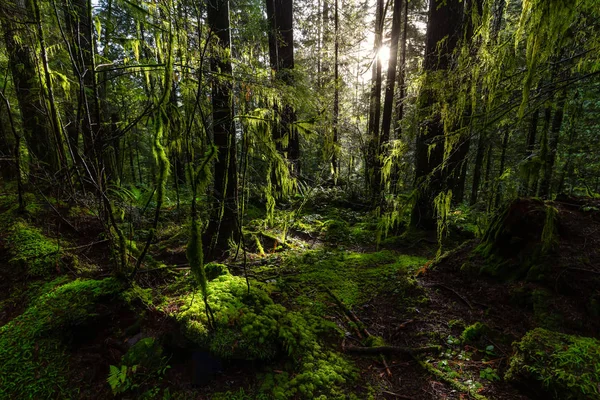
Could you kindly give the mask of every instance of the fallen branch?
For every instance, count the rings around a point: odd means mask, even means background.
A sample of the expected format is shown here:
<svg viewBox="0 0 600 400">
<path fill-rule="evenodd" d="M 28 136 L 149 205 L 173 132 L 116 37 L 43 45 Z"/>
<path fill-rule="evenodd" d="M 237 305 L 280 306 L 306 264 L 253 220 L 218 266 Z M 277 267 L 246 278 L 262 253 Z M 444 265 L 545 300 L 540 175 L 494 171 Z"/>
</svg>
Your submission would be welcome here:
<svg viewBox="0 0 600 400">
<path fill-rule="evenodd" d="M 371 337 L 370 333 L 364 328 L 364 324 L 360 320 L 349 308 L 345 306 L 341 300 L 325 285 L 325 290 L 331 297 L 338 306 L 357 326 L 365 337 Z"/>
<path fill-rule="evenodd" d="M 446 374 L 432 365 L 423 361 L 419 359 L 413 356 L 420 366 L 435 377 L 444 382 L 448 384 L 453 388 L 461 392 L 466 393 L 476 400 L 488 400 L 488 398 L 484 396 L 479 394 L 472 390 L 467 386 L 457 380 L 451 378 Z"/>
<path fill-rule="evenodd" d="M 349 346 L 345 348 L 346 352 L 358 354 L 374 355 L 378 355 L 382 354 L 386 355 L 397 354 L 402 354 L 411 355 L 441 351 L 441 346 L 430 346 L 413 348 L 407 347 L 387 346 L 367 347 Z"/>
</svg>

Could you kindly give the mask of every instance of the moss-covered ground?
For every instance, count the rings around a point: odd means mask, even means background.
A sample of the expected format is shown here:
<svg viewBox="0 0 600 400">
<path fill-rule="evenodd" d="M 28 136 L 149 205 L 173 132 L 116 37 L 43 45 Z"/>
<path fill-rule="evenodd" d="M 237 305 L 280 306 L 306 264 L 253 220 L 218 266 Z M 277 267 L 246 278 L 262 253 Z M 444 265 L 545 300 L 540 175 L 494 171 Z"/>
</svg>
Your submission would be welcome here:
<svg viewBox="0 0 600 400">
<path fill-rule="evenodd" d="M 187 217 L 173 205 L 165 206 L 153 245 L 133 283 L 109 277 L 116 255 L 108 248 L 107 237 L 92 208 L 55 203 L 60 218 L 39 199 L 29 198 L 27 212 L 18 216 L 9 195 L 0 197 L 1 222 L 0 251 L 0 398 L 65 398 L 260 399 L 458 399 L 599 398 L 597 385 L 600 368 L 596 324 L 582 320 L 597 313 L 598 294 L 582 300 L 569 290 L 571 281 L 557 280 L 544 257 L 564 245 L 561 207 L 552 208 L 552 238 L 542 225 L 533 245 L 522 235 L 519 247 L 544 248 L 535 259 L 523 258 L 529 273 L 502 275 L 500 268 L 509 264 L 514 272 L 520 256 L 509 252 L 510 243 L 494 247 L 492 241 L 469 243 L 434 260 L 439 248 L 434 235 L 398 230 L 384 235 L 376 217 L 369 212 L 328 205 L 324 199 L 301 209 L 278 209 L 268 217 L 259 206 L 249 206 L 243 227 L 245 247 L 232 248 L 231 257 L 206 265 L 207 284 L 206 303 L 189 270 L 185 253 L 189 235 Z M 142 194 L 138 205 L 125 209 L 118 222 L 126 234 L 131 257 L 136 257 L 147 232 Z M 450 249 L 478 231 L 463 209 L 452 212 L 451 236 L 443 248 Z M 571 264 L 575 270 L 588 270 L 587 265 Z M 545 277 L 533 276 L 532 270 L 544 271 Z M 596 252 L 587 252 L 588 261 L 596 259 Z M 551 275 L 558 286 L 546 284 Z M 538 219 L 549 222 L 546 213 Z"/>
</svg>

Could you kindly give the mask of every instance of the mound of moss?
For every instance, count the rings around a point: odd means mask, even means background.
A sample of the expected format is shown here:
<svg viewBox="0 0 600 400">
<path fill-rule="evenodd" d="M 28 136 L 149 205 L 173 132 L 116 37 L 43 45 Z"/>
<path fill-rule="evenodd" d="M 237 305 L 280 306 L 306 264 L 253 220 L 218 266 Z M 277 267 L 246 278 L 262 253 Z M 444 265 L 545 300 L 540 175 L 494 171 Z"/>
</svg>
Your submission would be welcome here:
<svg viewBox="0 0 600 400">
<path fill-rule="evenodd" d="M 530 387 L 536 387 L 556 399 L 573 400 L 600 399 L 600 341 L 590 338 L 568 335 L 554 332 L 540 328 L 528 332 L 519 342 L 514 343 L 514 354 L 511 359 L 509 368 L 504 379 L 524 384 Z"/>
<path fill-rule="evenodd" d="M 56 266 L 60 259 L 60 249 L 57 243 L 43 235 L 37 228 L 32 227 L 23 221 L 19 221 L 11 226 L 7 240 L 8 248 L 11 256 L 9 263 L 11 266 L 22 269 L 29 275 L 35 277 L 47 277 L 53 274 L 56 270 Z"/>
<path fill-rule="evenodd" d="M 37 299 L 33 300 L 25 312 L 0 328 L 0 398 L 70 398 L 70 390 L 68 386 L 68 361 L 63 340 L 70 328 L 84 323 L 94 316 L 96 305 L 103 300 L 112 298 L 120 289 L 120 284 L 112 278 L 101 280 L 77 280 L 67 283 L 61 277 L 52 282 L 43 286 L 44 291 Z"/>
<path fill-rule="evenodd" d="M 352 367 L 341 355 L 325 349 L 319 339 L 323 333 L 332 329 L 332 325 L 319 318 L 299 312 L 293 312 L 278 304 L 275 304 L 266 291 L 253 285 L 249 293 L 244 278 L 225 274 L 217 277 L 208 284 L 208 302 L 214 316 L 215 324 L 214 330 L 210 330 L 204 304 L 199 295 L 190 294 L 183 296 L 181 309 L 173 316 L 182 324 L 185 333 L 188 338 L 221 359 L 259 360 L 264 361 L 273 359 L 278 356 L 287 355 L 292 362 L 289 371 L 279 374 L 269 374 L 265 377 L 262 391 L 268 393 L 275 399 L 288 399 L 299 395 L 303 398 L 313 398 L 320 395 L 330 395 L 341 392 L 340 386 L 353 376 Z"/>
</svg>

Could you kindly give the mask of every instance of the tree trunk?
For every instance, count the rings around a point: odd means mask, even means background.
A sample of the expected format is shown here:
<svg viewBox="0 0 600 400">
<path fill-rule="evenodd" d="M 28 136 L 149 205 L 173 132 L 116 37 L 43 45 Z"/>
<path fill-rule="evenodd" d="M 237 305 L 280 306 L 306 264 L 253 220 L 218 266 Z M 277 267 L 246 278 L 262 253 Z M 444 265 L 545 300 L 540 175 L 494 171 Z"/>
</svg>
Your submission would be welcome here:
<svg viewBox="0 0 600 400">
<path fill-rule="evenodd" d="M 505 131 L 502 144 L 502 148 L 500 162 L 500 166 L 498 176 L 498 178 L 502 177 L 504 173 L 505 164 L 506 160 L 506 153 L 508 145 L 509 136 L 509 130 L 505 127 Z M 499 206 L 501 199 L 501 190 L 502 183 L 499 179 L 496 187 L 495 208 Z"/>
<path fill-rule="evenodd" d="M 210 244 L 208 251 L 209 256 L 214 257 L 220 252 L 227 250 L 229 239 L 237 240 L 239 235 L 238 222 L 237 191 L 236 146 L 235 128 L 233 119 L 232 72 L 231 60 L 226 55 L 230 54 L 229 0 L 215 0 L 208 3 L 208 24 L 218 39 L 217 46 L 211 59 L 211 71 L 218 71 L 222 76 L 212 81 L 213 131 L 214 143 L 218 150 L 218 154 L 214 170 L 214 184 L 212 194 L 214 198 L 214 208 L 206 234 Z"/>
<path fill-rule="evenodd" d="M 291 72 L 294 68 L 293 8 L 292 0 L 266 0 L 267 17 L 270 23 L 269 36 L 269 50 L 271 67 L 275 74 L 275 78 L 290 86 L 295 83 Z M 274 127 L 273 137 L 281 151 L 287 150 L 287 157 L 290 162 L 290 171 L 294 176 L 299 173 L 299 163 L 300 153 L 298 132 L 293 126 L 296 120 L 296 116 L 292 106 L 285 103 L 281 108 L 275 106 L 274 111 L 280 114 L 279 123 Z M 287 149 L 283 148 L 280 143 L 287 140 Z"/>
<path fill-rule="evenodd" d="M 531 180 L 533 164 L 533 159 L 535 151 L 535 145 L 537 133 L 537 129 L 539 118 L 539 108 L 534 111 L 531 117 L 530 123 L 527 136 L 525 155 L 525 164 L 524 179 L 523 177 L 524 184 L 519 195 L 524 196 L 528 196 L 531 192 Z"/>
<path fill-rule="evenodd" d="M 485 143 L 484 136 L 483 132 L 480 132 L 478 141 L 476 154 L 474 167 L 473 172 L 473 178 L 471 192 L 470 201 L 469 203 L 471 206 L 477 203 L 478 198 L 478 194 L 481 178 L 481 172 L 483 167 L 483 163 L 485 154 Z"/>
<path fill-rule="evenodd" d="M 335 42 L 334 47 L 334 98 L 333 121 L 332 156 L 332 162 L 331 160 L 334 182 L 337 182 L 339 174 L 338 147 L 338 141 L 339 129 L 338 125 L 339 119 L 339 88 L 340 84 L 339 79 L 339 19 L 338 0 L 335 0 L 334 9 Z"/>
<path fill-rule="evenodd" d="M 396 99 L 396 124 L 395 128 L 397 132 L 396 138 L 400 138 L 401 134 L 401 124 L 404 114 L 404 101 L 406 89 L 405 81 L 406 79 L 406 62 L 407 42 L 408 20 L 408 7 L 409 1 L 405 0 L 404 3 L 401 46 L 400 59 L 400 63 L 398 66 L 398 73 L 397 71 L 398 79 L 397 83 L 398 89 L 398 95 Z"/>
<path fill-rule="evenodd" d="M 428 230 L 433 230 L 436 226 L 436 221 L 433 202 L 436 196 L 444 190 L 444 175 L 442 170 L 445 135 L 440 113 L 431 114 L 428 119 L 422 126 L 416 140 L 415 181 L 417 192 L 411 218 L 411 226 Z M 450 66 L 451 58 L 456 47 L 460 36 L 463 7 L 462 0 L 429 0 L 429 15 L 426 38 L 426 47 L 423 69 L 429 75 L 441 72 L 442 78 Z M 426 78 L 425 89 L 420 95 L 420 108 L 430 111 L 437 100 L 433 97 L 432 90 L 427 88 L 431 83 L 432 77 Z"/>
<path fill-rule="evenodd" d="M 34 157 L 52 170 L 56 170 L 57 158 L 52 146 L 46 123 L 46 118 L 43 111 L 42 98 L 39 78 L 37 74 L 34 48 L 31 37 L 26 30 L 26 21 L 34 19 L 33 9 L 28 1 L 22 7 L 20 2 L 15 4 L 15 9 L 6 11 L 12 18 L 7 18 L 2 21 L 7 52 L 14 86 L 21 115 L 24 134 L 29 150 Z"/>
<path fill-rule="evenodd" d="M 372 69 L 371 90 L 368 127 L 368 148 L 367 157 L 366 174 L 372 197 L 379 196 L 378 189 L 378 185 L 376 182 L 375 171 L 377 167 L 379 132 L 381 108 L 382 72 L 382 64 L 379 56 L 379 52 L 382 46 L 384 17 L 384 4 L 383 0 L 377 0 L 375 28 L 375 40 L 374 44 L 375 56 Z"/>
<path fill-rule="evenodd" d="M 401 17 L 403 0 L 394 0 L 390 47 L 390 53 L 386 79 L 386 85 L 383 112 L 381 134 L 377 146 L 377 152 L 378 158 L 374 175 L 374 192 L 381 192 L 382 188 L 382 171 L 386 147 L 389 141 L 391 124 L 397 68 L 398 46 L 402 24 Z"/>
<path fill-rule="evenodd" d="M 556 156 L 560 131 L 561 129 L 564 116 L 564 108 L 567 95 L 566 90 L 562 90 L 559 96 L 558 102 L 553 116 L 552 123 L 549 134 L 547 156 L 543 161 L 543 166 L 540 184 L 539 196 L 543 198 L 549 198 L 552 194 L 552 177 Z"/>
</svg>

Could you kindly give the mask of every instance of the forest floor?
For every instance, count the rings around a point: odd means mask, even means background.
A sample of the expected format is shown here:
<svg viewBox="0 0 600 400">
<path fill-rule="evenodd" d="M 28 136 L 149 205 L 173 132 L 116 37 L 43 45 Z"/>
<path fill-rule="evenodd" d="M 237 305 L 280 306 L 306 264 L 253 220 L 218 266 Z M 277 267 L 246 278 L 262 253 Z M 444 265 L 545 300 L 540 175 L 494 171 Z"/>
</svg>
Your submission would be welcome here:
<svg viewBox="0 0 600 400">
<path fill-rule="evenodd" d="M 334 204 L 310 207 L 298 214 L 279 210 L 270 224 L 258 209 L 252 209 L 245 223 L 246 251 L 221 261 L 234 276 L 247 277 L 252 288 L 268 295 L 265 305 L 286 310 L 276 323 L 286 325 L 282 318 L 298 318 L 297 336 L 319 350 L 300 353 L 280 349 L 272 356 L 220 358 L 203 352 L 182 333 L 182 325 L 201 320 L 185 317 L 193 305 L 202 306 L 201 295 L 194 292 L 185 252 L 188 237 L 185 217 L 175 208 L 165 210 L 150 259 L 137 274 L 134 286 L 126 288 L 126 301 L 105 300 L 95 288 L 88 303 L 79 298 L 73 308 L 81 307 L 87 316 L 75 319 L 48 303 L 62 286 L 76 278 L 95 282 L 110 276 L 111 256 L 99 219 L 88 209 L 68 207 L 57 201 L 31 198 L 28 218 L 16 220 L 13 195 L 0 195 L 0 222 L 4 228 L 0 237 L 0 358 L 23 356 L 14 341 L 10 335 L 29 337 L 24 328 L 50 305 L 50 321 L 67 321 L 58 333 L 36 325 L 33 341 L 37 331 L 56 333 L 58 345 L 45 343 L 51 333 L 43 333 L 44 341 L 32 345 L 19 382 L 2 390 L 9 399 L 42 394 L 57 398 L 67 393 L 74 398 L 114 398 L 107 380 L 111 367 L 124 364 L 130 347 L 144 338 L 155 338 L 162 343 L 160 372 L 140 377 L 130 370 L 123 374 L 120 398 L 244 399 L 301 398 L 410 399 L 526 399 L 549 398 L 538 386 L 505 378 L 514 352 L 513 344 L 535 327 L 599 338 L 600 319 L 590 319 L 590 304 L 599 309 L 598 279 L 600 275 L 600 222 L 597 205 L 554 203 L 561 220 L 554 255 L 546 259 L 545 279 L 502 279 L 481 272 L 490 261 L 475 250 L 481 241 L 472 235 L 473 225 L 457 216 L 443 248 L 453 250 L 436 258 L 438 246 L 435 236 L 402 232 L 377 241 L 377 221 L 369 213 Z M 28 240 L 38 232 L 57 248 L 43 254 L 15 254 L 21 229 L 30 229 Z M 241 306 L 228 325 L 242 324 L 244 313 L 255 312 L 260 319 L 263 306 Z M 56 360 L 62 360 L 61 381 L 40 379 Z M 31 273 L 38 259 L 50 265 L 50 273 Z M 531 250 L 526 245 L 507 257 L 516 262 Z M 226 342 L 235 356 L 242 339 Z M 134 237 L 139 246 L 147 232 L 139 228 Z M 29 274 L 17 267 L 29 264 Z M 60 347 L 61 354 L 44 355 Z M 257 352 L 264 342 L 259 338 Z"/>
</svg>

